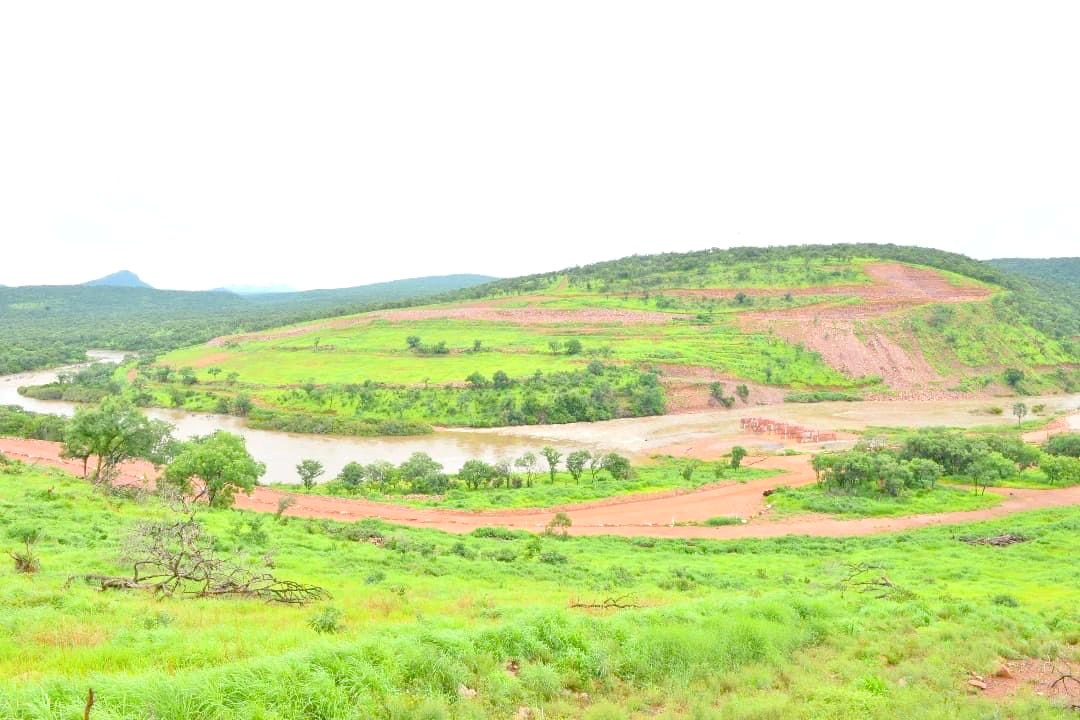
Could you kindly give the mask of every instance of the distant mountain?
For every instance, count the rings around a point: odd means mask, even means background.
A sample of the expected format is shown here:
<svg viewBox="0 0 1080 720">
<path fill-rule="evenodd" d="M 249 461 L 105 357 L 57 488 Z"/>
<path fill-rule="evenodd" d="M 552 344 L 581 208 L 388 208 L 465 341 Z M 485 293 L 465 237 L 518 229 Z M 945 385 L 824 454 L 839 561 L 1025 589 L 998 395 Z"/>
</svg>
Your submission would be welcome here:
<svg viewBox="0 0 1080 720">
<path fill-rule="evenodd" d="M 1060 257 L 1058 258 L 1007 258 L 993 259 L 986 262 L 997 268 L 1019 274 L 1037 280 L 1047 280 L 1075 287 L 1080 285 L 1080 257 Z"/>
<path fill-rule="evenodd" d="M 86 286 L 101 286 L 122 287 L 151 288 L 153 287 L 143 281 L 135 274 L 127 270 L 123 270 L 82 284 Z"/>
</svg>

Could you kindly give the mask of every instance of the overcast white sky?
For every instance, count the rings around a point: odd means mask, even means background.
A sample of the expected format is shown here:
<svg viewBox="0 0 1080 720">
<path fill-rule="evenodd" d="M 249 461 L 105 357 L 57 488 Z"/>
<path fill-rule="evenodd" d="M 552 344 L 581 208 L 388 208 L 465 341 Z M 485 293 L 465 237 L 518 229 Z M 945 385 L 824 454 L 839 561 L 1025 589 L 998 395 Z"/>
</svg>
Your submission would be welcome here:
<svg viewBox="0 0 1080 720">
<path fill-rule="evenodd" d="M 0 284 L 75 283 L 126 267 L 157 287 L 202 289 L 227 284 L 285 283 L 300 288 L 344 286 L 421 275 L 468 272 L 510 276 L 638 253 L 752 244 L 869 241 L 930 245 L 980 257 L 1080 255 L 1080 51 L 1078 2 L 667 2 L 515 1 L 255 2 L 36 2 L 3 2 L 0 24 Z"/>
</svg>

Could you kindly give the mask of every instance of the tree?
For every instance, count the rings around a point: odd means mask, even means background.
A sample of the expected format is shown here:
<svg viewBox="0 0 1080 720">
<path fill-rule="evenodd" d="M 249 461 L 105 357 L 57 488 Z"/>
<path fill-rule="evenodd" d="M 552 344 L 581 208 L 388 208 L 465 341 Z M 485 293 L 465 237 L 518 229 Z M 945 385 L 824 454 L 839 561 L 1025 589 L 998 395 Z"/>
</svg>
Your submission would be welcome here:
<svg viewBox="0 0 1080 720">
<path fill-rule="evenodd" d="M 621 481 L 628 480 L 632 475 L 632 467 L 628 459 L 616 453 L 612 452 L 604 455 L 601 465 L 611 476 L 614 480 Z"/>
<path fill-rule="evenodd" d="M 688 459 L 679 467 L 679 473 L 685 483 L 689 485 L 692 481 L 692 477 L 700 465 L 700 461 L 696 459 Z"/>
<path fill-rule="evenodd" d="M 575 338 L 574 338 L 565 343 L 565 350 L 567 355 L 577 355 L 581 353 L 583 348 L 581 341 Z"/>
<path fill-rule="evenodd" d="M 381 493 L 389 493 L 396 481 L 397 469 L 392 463 L 381 459 L 370 464 L 365 469 L 366 475 L 369 481 L 380 489 Z"/>
<path fill-rule="evenodd" d="M 248 394 L 242 392 L 237 394 L 232 403 L 232 413 L 241 417 L 246 417 L 250 412 L 253 406 L 252 400 Z"/>
<path fill-rule="evenodd" d="M 604 456 L 599 453 L 596 453 L 589 458 L 588 467 L 591 479 L 594 483 L 597 482 L 600 473 L 604 466 Z"/>
<path fill-rule="evenodd" d="M 968 473 L 972 479 L 976 489 L 976 494 L 985 494 L 986 487 L 998 484 L 1002 480 L 1009 478 L 1014 474 L 1016 465 L 1001 453 L 994 451 L 977 456 L 969 468 Z"/>
<path fill-rule="evenodd" d="M 353 461 L 346 464 L 338 474 L 336 480 L 350 490 L 354 490 L 362 484 L 366 474 L 366 468 L 358 462 Z"/>
<path fill-rule="evenodd" d="M 1061 433 L 1048 438 L 1043 447 L 1044 451 L 1053 455 L 1060 455 L 1072 457 L 1080 457 L 1080 433 L 1071 432 L 1069 433 Z"/>
<path fill-rule="evenodd" d="M 296 467 L 297 472 L 305 489 L 310 491 L 315 485 L 317 478 L 323 475 L 325 470 L 322 463 L 313 459 L 303 459 Z"/>
<path fill-rule="evenodd" d="M 742 384 L 738 384 L 735 389 L 736 394 L 744 404 L 748 401 L 749 391 L 748 385 Z"/>
<path fill-rule="evenodd" d="M 447 486 L 447 479 L 443 471 L 443 466 L 424 452 L 415 452 L 398 467 L 398 475 L 409 484 L 412 493 L 432 494 L 444 491 Z"/>
<path fill-rule="evenodd" d="M 537 464 L 537 457 L 533 452 L 528 451 L 514 461 L 514 465 L 522 470 L 526 474 L 526 487 L 532 487 Z"/>
<path fill-rule="evenodd" d="M 488 379 L 482 374 L 477 371 L 469 375 L 466 379 L 466 381 L 472 389 L 480 389 L 488 387 L 489 383 Z"/>
<path fill-rule="evenodd" d="M 464 463 L 458 474 L 458 478 L 465 483 L 468 488 L 472 490 L 476 490 L 490 483 L 494 475 L 494 468 L 489 464 L 481 460 L 475 459 L 470 459 Z"/>
<path fill-rule="evenodd" d="M 104 399 L 98 407 L 77 409 L 65 432 L 61 456 L 83 460 L 83 477 L 87 477 L 88 458 L 96 457 L 96 465 L 93 475 L 94 483 L 110 483 L 114 478 L 122 462 L 133 458 L 145 458 L 157 465 L 163 464 L 174 447 L 171 435 L 172 427 L 165 422 L 149 420 L 131 403 L 117 396 L 109 396 Z"/>
<path fill-rule="evenodd" d="M 572 519 L 564 512 L 558 512 L 549 522 L 545 527 L 545 534 L 551 535 L 560 534 L 565 537 L 568 533 L 568 529 L 572 526 Z"/>
<path fill-rule="evenodd" d="M 592 456 L 588 450 L 577 450 L 569 454 L 566 459 L 566 467 L 576 483 L 578 483 L 587 463 L 591 460 Z"/>
<path fill-rule="evenodd" d="M 495 389 L 505 389 L 511 386 L 512 382 L 508 375 L 503 370 L 497 370 L 492 377 L 492 384 Z"/>
<path fill-rule="evenodd" d="M 1051 484 L 1075 485 L 1080 483 L 1080 458 L 1065 456 L 1058 456 L 1046 454 L 1042 458 L 1039 466 Z"/>
<path fill-rule="evenodd" d="M 1015 368 L 1009 368 L 1004 371 L 1003 376 L 1005 383 L 1011 387 L 1015 391 L 1019 392 L 1019 386 L 1025 376 L 1024 372 L 1022 370 Z"/>
<path fill-rule="evenodd" d="M 201 481 L 202 486 L 196 496 L 196 500 L 205 496 L 212 507 L 228 507 L 232 505 L 236 491 L 243 491 L 250 494 L 259 478 L 265 473 L 265 465 L 254 460 L 247 450 L 244 437 L 219 430 L 210 435 L 199 437 L 183 444 L 178 454 L 167 466 L 163 475 L 163 481 L 182 493 L 189 494 L 193 492 L 193 480 L 197 479 Z"/>
<path fill-rule="evenodd" d="M 562 454 L 554 448 L 550 446 L 544 446 L 540 452 L 547 462 L 550 481 L 552 484 L 554 483 L 558 465 L 562 458 Z"/>
<path fill-rule="evenodd" d="M 181 382 L 185 385 L 193 385 L 198 381 L 194 370 L 190 367 L 185 367 L 180 370 Z"/>
<path fill-rule="evenodd" d="M 747 453 L 746 449 L 741 446 L 734 446 L 731 450 L 731 460 L 730 465 L 734 470 L 738 471 L 741 465 L 742 460 L 746 457 Z"/>
<path fill-rule="evenodd" d="M 1018 419 L 1018 428 L 1022 423 L 1023 418 L 1028 414 L 1028 409 L 1025 403 L 1021 402 L 1017 402 L 1012 407 L 1012 414 Z"/>
<path fill-rule="evenodd" d="M 420 347 L 421 343 L 421 338 L 415 335 L 411 335 L 406 338 L 407 347 L 411 350 L 416 351 Z"/>
</svg>

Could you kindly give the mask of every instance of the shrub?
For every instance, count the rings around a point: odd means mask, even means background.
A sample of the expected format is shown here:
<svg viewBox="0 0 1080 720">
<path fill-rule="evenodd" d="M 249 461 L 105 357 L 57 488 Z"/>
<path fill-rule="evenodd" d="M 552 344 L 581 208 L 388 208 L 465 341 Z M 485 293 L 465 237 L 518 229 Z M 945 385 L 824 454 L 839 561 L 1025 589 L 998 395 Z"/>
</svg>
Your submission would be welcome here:
<svg viewBox="0 0 1080 720">
<path fill-rule="evenodd" d="M 322 610 L 311 617 L 308 622 L 309 627 L 316 632 L 322 634 L 335 634 L 339 632 L 343 629 L 342 618 L 343 614 L 340 610 L 334 607 L 327 607 Z"/>
</svg>

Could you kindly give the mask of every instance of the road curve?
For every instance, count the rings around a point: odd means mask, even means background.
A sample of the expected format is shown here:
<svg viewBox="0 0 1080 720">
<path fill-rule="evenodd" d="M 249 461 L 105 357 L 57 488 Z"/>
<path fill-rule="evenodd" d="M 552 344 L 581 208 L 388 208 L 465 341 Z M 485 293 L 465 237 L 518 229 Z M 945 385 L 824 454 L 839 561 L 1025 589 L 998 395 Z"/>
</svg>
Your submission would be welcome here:
<svg viewBox="0 0 1080 720">
<path fill-rule="evenodd" d="M 883 518 L 840 519 L 821 515 L 804 515 L 777 519 L 769 517 L 764 492 L 782 485 L 804 485 L 816 481 L 807 456 L 778 456 L 763 459 L 755 466 L 782 470 L 778 476 L 752 482 L 710 486 L 692 491 L 672 491 L 612 498 L 558 509 L 567 513 L 572 521 L 571 534 L 728 539 L 803 535 L 829 537 L 861 536 L 933 526 L 985 520 L 1036 509 L 1080 505 L 1080 486 L 1048 490 L 999 488 L 989 490 L 1003 496 L 1001 504 L 982 510 Z M 236 507 L 261 512 L 276 512 L 280 499 L 290 494 L 296 502 L 285 512 L 289 516 L 351 521 L 369 518 L 463 534 L 482 526 L 497 526 L 534 531 L 541 530 L 556 512 L 556 508 L 483 511 L 467 511 L 409 507 L 360 499 L 308 495 L 258 487 L 250 496 L 239 495 Z M 59 457 L 60 444 L 35 440 L 0 438 L 0 450 L 9 456 L 30 463 L 63 468 L 77 474 L 81 464 Z M 155 472 L 148 463 L 136 462 L 124 465 L 121 480 L 140 483 Z M 722 514 L 750 519 L 745 524 L 717 527 L 674 524 L 702 520 Z"/>
</svg>

